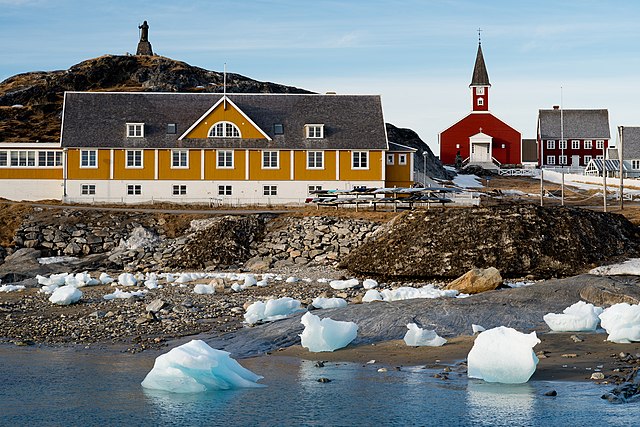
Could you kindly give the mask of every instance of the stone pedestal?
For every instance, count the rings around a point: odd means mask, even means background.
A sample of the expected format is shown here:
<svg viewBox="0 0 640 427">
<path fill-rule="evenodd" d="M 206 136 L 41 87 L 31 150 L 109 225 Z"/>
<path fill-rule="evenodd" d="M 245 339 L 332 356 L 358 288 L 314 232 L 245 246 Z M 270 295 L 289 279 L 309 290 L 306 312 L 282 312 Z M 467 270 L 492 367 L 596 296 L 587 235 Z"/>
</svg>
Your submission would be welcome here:
<svg viewBox="0 0 640 427">
<path fill-rule="evenodd" d="M 149 55 L 149 56 L 153 55 L 152 47 L 150 42 L 148 41 L 140 41 L 138 44 L 137 48 L 136 55 Z"/>
</svg>

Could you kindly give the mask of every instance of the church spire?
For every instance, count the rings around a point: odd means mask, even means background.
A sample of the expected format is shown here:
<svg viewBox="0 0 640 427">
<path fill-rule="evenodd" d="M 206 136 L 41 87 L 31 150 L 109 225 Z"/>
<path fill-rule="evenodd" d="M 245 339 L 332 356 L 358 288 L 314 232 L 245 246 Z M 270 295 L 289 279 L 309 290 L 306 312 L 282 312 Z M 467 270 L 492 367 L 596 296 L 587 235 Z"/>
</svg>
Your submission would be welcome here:
<svg viewBox="0 0 640 427">
<path fill-rule="evenodd" d="M 471 82 L 470 86 L 491 86 L 485 63 L 483 56 L 481 45 L 481 41 L 479 39 L 477 54 L 474 68 Z"/>
</svg>

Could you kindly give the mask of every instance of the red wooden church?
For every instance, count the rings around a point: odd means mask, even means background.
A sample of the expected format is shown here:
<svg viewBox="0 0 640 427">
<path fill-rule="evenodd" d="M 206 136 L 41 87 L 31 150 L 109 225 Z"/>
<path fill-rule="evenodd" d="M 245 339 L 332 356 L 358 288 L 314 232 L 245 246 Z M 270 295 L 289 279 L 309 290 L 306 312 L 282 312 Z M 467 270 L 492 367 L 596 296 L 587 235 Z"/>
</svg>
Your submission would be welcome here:
<svg viewBox="0 0 640 427">
<path fill-rule="evenodd" d="M 489 90 L 491 86 L 486 68 L 480 43 L 479 42 L 475 65 L 470 86 L 472 97 L 472 111 L 465 117 L 439 134 L 440 151 L 440 158 L 443 164 L 452 165 L 456 163 L 458 153 L 465 164 L 477 164 L 486 169 L 495 169 L 501 164 L 521 164 L 521 134 L 517 131 L 493 115 L 489 109 Z"/>
</svg>

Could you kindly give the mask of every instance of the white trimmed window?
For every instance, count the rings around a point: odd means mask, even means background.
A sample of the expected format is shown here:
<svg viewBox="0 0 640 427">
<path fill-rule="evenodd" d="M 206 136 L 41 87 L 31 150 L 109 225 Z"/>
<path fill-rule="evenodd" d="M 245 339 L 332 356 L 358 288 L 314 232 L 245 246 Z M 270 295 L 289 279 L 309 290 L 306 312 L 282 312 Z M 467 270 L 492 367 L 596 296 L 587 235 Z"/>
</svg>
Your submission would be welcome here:
<svg viewBox="0 0 640 427">
<path fill-rule="evenodd" d="M 4 167 L 8 166 L 8 152 L 6 151 L 0 151 L 0 167 Z"/>
<path fill-rule="evenodd" d="M 593 144 L 592 140 L 584 140 L 584 149 L 591 149 L 593 148 Z"/>
<path fill-rule="evenodd" d="M 477 101 L 477 105 L 479 106 L 483 106 L 484 104 L 484 99 L 482 98 L 478 98 Z"/>
<path fill-rule="evenodd" d="M 390 153 L 389 152 L 386 156 L 386 164 L 389 165 L 394 165 L 394 154 Z"/>
<path fill-rule="evenodd" d="M 484 95 L 484 87 L 476 87 L 476 94 L 479 95 Z"/>
<path fill-rule="evenodd" d="M 231 196 L 232 194 L 232 186 L 230 185 L 219 185 L 218 188 L 218 195 L 223 196 Z"/>
<path fill-rule="evenodd" d="M 546 148 L 549 149 L 555 149 L 555 140 L 547 140 L 546 143 Z"/>
<path fill-rule="evenodd" d="M 97 164 L 98 154 L 97 150 L 81 150 L 80 157 L 80 168 L 97 168 Z"/>
<path fill-rule="evenodd" d="M 171 168 L 188 168 L 188 150 L 172 150 L 172 163 Z"/>
<path fill-rule="evenodd" d="M 182 196 L 187 194 L 187 185 L 183 184 L 179 184 L 177 185 L 173 185 L 172 188 L 172 195 L 177 196 Z"/>
<path fill-rule="evenodd" d="M 352 169 L 368 169 L 368 152 L 364 151 L 356 151 L 352 152 Z"/>
<path fill-rule="evenodd" d="M 275 185 L 266 185 L 264 186 L 263 187 L 263 195 L 266 196 L 277 196 L 277 186 Z"/>
<path fill-rule="evenodd" d="M 309 194 L 310 194 L 314 191 L 320 191 L 322 190 L 322 186 L 320 185 L 310 185 L 309 184 L 308 189 Z"/>
<path fill-rule="evenodd" d="M 144 137 L 144 123 L 127 123 L 126 125 L 127 133 L 127 137 L 135 138 L 139 138 Z"/>
<path fill-rule="evenodd" d="M 279 169 L 279 151 L 262 151 L 262 169 Z"/>
<path fill-rule="evenodd" d="M 598 160 L 602 160 L 604 159 L 603 156 L 604 155 L 597 155 L 596 158 Z"/>
<path fill-rule="evenodd" d="M 139 184 L 131 184 L 127 185 L 127 195 L 141 195 L 141 185 Z"/>
<path fill-rule="evenodd" d="M 406 165 L 407 163 L 407 154 L 399 154 L 399 165 Z"/>
<path fill-rule="evenodd" d="M 58 151 L 38 151 L 38 166 L 43 167 L 49 167 L 62 166 L 62 152 Z M 2 166 L 2 162 L 0 158 L 0 166 Z"/>
<path fill-rule="evenodd" d="M 547 156 L 547 162 L 545 162 L 549 165 L 555 165 L 555 156 Z"/>
<path fill-rule="evenodd" d="M 126 150 L 126 168 L 143 168 L 143 150 Z"/>
<path fill-rule="evenodd" d="M 36 151 L 13 151 L 13 149 L 10 153 L 10 165 L 16 167 L 25 167 L 36 166 Z"/>
<path fill-rule="evenodd" d="M 559 158 L 559 164 L 562 165 L 566 165 L 567 163 L 567 155 L 561 155 L 557 158 Z"/>
<path fill-rule="evenodd" d="M 596 140 L 596 149 L 604 149 L 604 140 Z"/>
<path fill-rule="evenodd" d="M 580 149 L 580 140 L 573 140 L 571 141 L 572 145 L 572 149 Z"/>
<path fill-rule="evenodd" d="M 585 155 L 584 158 L 584 164 L 586 167 L 591 160 L 592 160 L 592 156 L 590 155 Z"/>
<path fill-rule="evenodd" d="M 214 124 L 209 130 L 208 137 L 213 138 L 240 138 L 241 134 L 239 129 L 234 123 L 223 121 Z"/>
<path fill-rule="evenodd" d="M 81 195 L 95 195 L 96 193 L 96 188 L 95 184 L 82 184 L 81 187 Z"/>
<path fill-rule="evenodd" d="M 233 150 L 219 150 L 216 155 L 217 157 L 217 169 L 231 169 L 234 167 L 233 160 Z"/>
<path fill-rule="evenodd" d="M 558 143 L 558 148 L 561 149 L 567 149 L 567 141 L 565 140 L 559 140 Z"/>
<path fill-rule="evenodd" d="M 631 162 L 632 166 L 632 170 L 633 169 L 637 170 L 640 169 L 640 160 L 633 160 Z"/>
<path fill-rule="evenodd" d="M 320 151 L 307 151 L 307 169 L 324 169 L 324 155 L 323 157 L 324 152 Z"/>
<path fill-rule="evenodd" d="M 306 138 L 323 138 L 324 136 L 324 125 L 322 124 L 307 124 L 306 126 L 305 124 L 306 134 Z"/>
</svg>

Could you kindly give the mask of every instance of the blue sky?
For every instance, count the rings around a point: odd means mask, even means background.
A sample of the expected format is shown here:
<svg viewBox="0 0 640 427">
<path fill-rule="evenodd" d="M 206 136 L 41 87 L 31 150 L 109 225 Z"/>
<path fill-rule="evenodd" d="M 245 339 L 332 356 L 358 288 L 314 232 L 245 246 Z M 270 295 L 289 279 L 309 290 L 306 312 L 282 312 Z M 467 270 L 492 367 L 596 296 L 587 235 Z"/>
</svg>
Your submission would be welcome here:
<svg viewBox="0 0 640 427">
<path fill-rule="evenodd" d="M 640 58 L 640 2 L 577 0 L 554 1 L 450 0 L 348 1 L 314 0 L 157 1 L 0 0 L 0 79 L 28 71 L 65 69 L 86 59 L 108 54 L 135 52 L 140 22 L 149 21 L 151 42 L 156 53 L 208 69 L 221 70 L 226 61 L 228 70 L 259 80 L 273 81 L 319 92 L 382 94 L 386 120 L 397 126 L 413 128 L 438 153 L 437 134 L 471 111 L 469 84 L 477 47 L 477 28 L 482 28 L 483 50 L 491 82 L 490 111 L 530 138 L 535 136 L 537 110 L 560 103 L 561 86 L 564 108 L 609 108 L 612 132 L 617 125 L 640 125 L 640 89 L 637 83 Z"/>
</svg>

